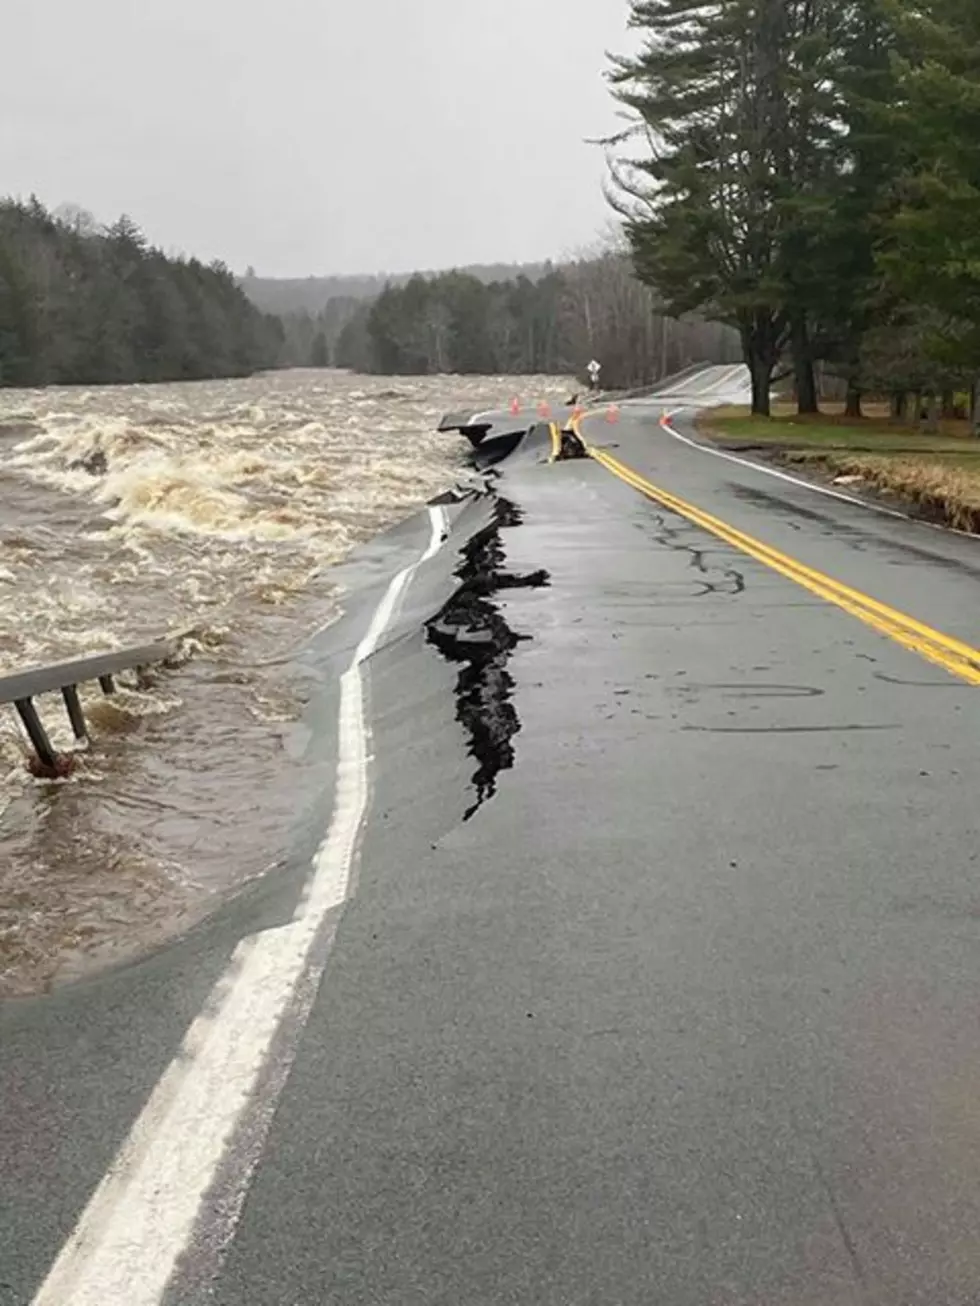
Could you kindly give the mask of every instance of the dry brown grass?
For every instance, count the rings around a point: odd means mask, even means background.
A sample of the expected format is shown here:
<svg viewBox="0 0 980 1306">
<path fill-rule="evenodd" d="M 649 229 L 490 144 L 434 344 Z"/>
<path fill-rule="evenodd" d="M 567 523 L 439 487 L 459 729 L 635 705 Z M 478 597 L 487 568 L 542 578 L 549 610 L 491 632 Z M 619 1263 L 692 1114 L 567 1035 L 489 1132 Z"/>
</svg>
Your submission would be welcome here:
<svg viewBox="0 0 980 1306">
<path fill-rule="evenodd" d="M 895 498 L 930 520 L 973 533 L 980 533 L 980 465 L 973 467 L 948 460 L 930 459 L 928 455 L 916 457 L 838 453 L 808 453 L 796 452 L 785 456 L 781 461 L 808 464 L 833 477 L 844 475 L 859 477 L 865 485 Z"/>
<path fill-rule="evenodd" d="M 841 476 L 859 477 L 865 489 L 885 495 L 919 516 L 980 535 L 980 445 L 966 422 L 944 422 L 938 432 L 931 434 L 915 426 L 903 426 L 890 421 L 887 405 L 868 405 L 862 422 L 843 417 L 843 405 L 827 405 L 820 417 L 798 418 L 791 405 L 776 405 L 772 419 L 754 418 L 743 409 L 730 408 L 702 414 L 698 425 L 703 435 L 734 447 L 751 447 L 755 453 L 781 463 L 801 466 L 830 481 Z"/>
</svg>

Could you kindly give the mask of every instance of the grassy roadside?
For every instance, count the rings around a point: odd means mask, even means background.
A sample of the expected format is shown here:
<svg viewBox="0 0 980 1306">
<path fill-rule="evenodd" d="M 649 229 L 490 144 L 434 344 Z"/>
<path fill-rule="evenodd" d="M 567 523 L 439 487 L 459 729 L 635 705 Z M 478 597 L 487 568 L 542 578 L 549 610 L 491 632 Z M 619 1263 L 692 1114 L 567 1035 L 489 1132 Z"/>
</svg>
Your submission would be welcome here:
<svg viewBox="0 0 980 1306">
<path fill-rule="evenodd" d="M 819 417 L 799 417 L 791 407 L 776 406 L 771 419 L 752 418 L 746 409 L 727 408 L 704 413 L 698 421 L 701 434 L 719 444 L 785 466 L 793 466 L 816 479 L 845 485 L 849 490 L 869 492 L 926 519 L 980 534 L 980 441 L 971 436 L 966 422 L 945 422 L 935 434 L 893 424 L 888 418 L 887 410 L 871 408 L 865 418 L 857 422 L 831 410 Z"/>
</svg>

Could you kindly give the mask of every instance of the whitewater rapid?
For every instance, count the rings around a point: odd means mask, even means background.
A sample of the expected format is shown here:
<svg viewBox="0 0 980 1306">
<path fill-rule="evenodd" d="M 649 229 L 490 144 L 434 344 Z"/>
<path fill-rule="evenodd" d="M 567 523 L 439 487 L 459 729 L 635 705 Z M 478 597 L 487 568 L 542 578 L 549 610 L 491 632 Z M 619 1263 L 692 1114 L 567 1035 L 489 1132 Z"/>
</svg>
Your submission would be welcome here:
<svg viewBox="0 0 980 1306">
<path fill-rule="evenodd" d="M 306 687 L 294 661 L 313 633 L 336 618 L 343 600 L 330 569 L 357 545 L 420 506 L 462 474 L 464 441 L 434 431 L 444 410 L 563 398 L 569 383 L 559 378 L 367 378 L 329 371 L 296 371 L 214 383 L 0 392 L 0 673 L 177 635 L 184 666 L 142 686 L 126 680 L 112 701 L 87 690 L 93 745 L 70 780 L 52 785 L 29 776 L 19 724 L 10 709 L 0 709 L 0 994 L 24 992 L 135 954 L 187 927 L 244 885 L 281 865 L 295 799 L 293 761 L 302 754 Z M 70 748 L 72 738 L 59 701 L 40 701 L 56 746 Z"/>
</svg>

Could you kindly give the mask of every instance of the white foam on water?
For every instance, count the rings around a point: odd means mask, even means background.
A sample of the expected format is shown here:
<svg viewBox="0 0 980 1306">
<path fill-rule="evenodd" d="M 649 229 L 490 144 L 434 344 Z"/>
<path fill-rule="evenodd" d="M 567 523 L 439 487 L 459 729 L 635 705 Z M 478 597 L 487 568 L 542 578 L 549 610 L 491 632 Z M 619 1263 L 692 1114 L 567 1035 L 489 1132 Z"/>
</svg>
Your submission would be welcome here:
<svg viewBox="0 0 980 1306">
<path fill-rule="evenodd" d="M 154 940 L 276 862 L 297 804 L 282 754 L 294 757 L 305 692 L 284 670 L 312 632 L 336 617 L 340 604 L 328 569 L 355 546 L 420 506 L 463 475 L 465 442 L 435 429 L 445 410 L 507 406 L 516 392 L 530 404 L 567 397 L 569 383 L 559 378 L 370 378 L 305 370 L 214 383 L 0 392 L 0 432 L 5 442 L 0 471 L 0 674 L 184 632 L 179 670 L 94 711 L 92 748 L 69 783 L 54 788 L 27 775 L 19 723 L 0 707 L 0 984 L 24 985 L 26 958 L 48 978 L 62 974 L 58 952 L 118 958 L 122 935 L 143 947 L 151 921 Z M 42 708 L 59 749 L 72 746 L 64 711 L 56 696 Z M 131 911 L 124 889 L 127 866 L 139 882 Z M 243 820 L 241 793 L 263 795 Z M 99 690 L 89 688 L 85 702 L 98 703 Z"/>
</svg>

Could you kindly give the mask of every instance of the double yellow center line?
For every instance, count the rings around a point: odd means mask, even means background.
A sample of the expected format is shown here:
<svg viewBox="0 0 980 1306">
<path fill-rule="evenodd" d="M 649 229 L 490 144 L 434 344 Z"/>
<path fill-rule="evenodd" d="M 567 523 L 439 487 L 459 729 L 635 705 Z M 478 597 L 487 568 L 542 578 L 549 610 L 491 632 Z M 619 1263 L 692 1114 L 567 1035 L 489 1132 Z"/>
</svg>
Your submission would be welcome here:
<svg viewBox="0 0 980 1306">
<path fill-rule="evenodd" d="M 557 423 L 550 422 L 551 449 L 550 462 L 556 462 L 561 452 L 561 431 Z"/>
<path fill-rule="evenodd" d="M 633 488 L 828 602 L 832 603 L 904 647 L 974 685 L 980 685 L 980 650 L 945 634 L 818 571 L 741 531 L 709 513 L 652 483 L 604 449 L 589 445 L 576 424 L 575 429 L 594 460 Z"/>
</svg>

